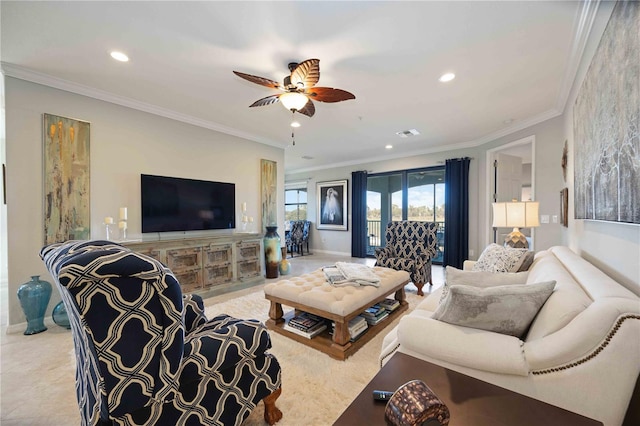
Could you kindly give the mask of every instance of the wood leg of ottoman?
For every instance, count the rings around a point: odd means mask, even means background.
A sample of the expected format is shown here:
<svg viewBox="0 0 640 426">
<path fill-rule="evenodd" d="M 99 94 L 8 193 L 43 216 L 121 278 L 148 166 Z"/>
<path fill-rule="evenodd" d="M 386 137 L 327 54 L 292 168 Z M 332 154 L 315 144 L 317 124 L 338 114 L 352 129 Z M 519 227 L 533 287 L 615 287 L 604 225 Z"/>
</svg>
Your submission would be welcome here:
<svg viewBox="0 0 640 426">
<path fill-rule="evenodd" d="M 347 323 L 343 322 L 335 321 L 335 328 L 333 336 L 333 342 L 338 345 L 343 346 L 347 345 L 350 341 L 350 335 Z"/>
<path fill-rule="evenodd" d="M 283 316 L 283 311 L 281 303 L 273 302 L 275 301 L 270 301 L 270 305 L 269 316 L 271 320 L 275 323 L 282 322 L 284 321 Z"/>
</svg>

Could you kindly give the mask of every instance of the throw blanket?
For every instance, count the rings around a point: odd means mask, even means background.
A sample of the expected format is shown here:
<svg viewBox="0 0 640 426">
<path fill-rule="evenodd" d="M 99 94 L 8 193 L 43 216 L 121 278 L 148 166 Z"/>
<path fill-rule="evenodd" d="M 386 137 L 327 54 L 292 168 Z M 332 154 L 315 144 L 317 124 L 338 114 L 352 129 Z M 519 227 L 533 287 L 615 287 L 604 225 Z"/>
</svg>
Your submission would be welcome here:
<svg viewBox="0 0 640 426">
<path fill-rule="evenodd" d="M 377 287 L 379 286 L 380 279 L 367 265 L 343 262 L 336 262 L 335 267 L 324 267 L 323 269 L 328 282 L 335 286 L 352 285 L 369 285 Z"/>
</svg>

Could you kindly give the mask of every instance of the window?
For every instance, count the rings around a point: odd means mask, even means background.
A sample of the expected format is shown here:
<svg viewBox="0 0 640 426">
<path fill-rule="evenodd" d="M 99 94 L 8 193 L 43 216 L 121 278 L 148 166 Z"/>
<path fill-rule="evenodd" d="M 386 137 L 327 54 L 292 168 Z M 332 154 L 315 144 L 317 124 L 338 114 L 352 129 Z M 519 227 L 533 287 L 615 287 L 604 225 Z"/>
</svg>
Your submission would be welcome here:
<svg viewBox="0 0 640 426">
<path fill-rule="evenodd" d="M 307 220 L 307 188 L 293 188 L 285 190 L 285 221 L 294 220 Z"/>
<path fill-rule="evenodd" d="M 441 263 L 444 249 L 444 231 L 445 227 L 444 218 L 445 205 L 444 200 L 445 185 L 444 178 L 444 167 L 431 167 L 426 168 L 391 172 L 369 175 L 367 185 L 367 254 L 373 256 L 376 247 L 385 246 L 384 236 L 386 225 L 389 221 L 405 220 L 435 222 L 437 224 L 438 252 L 433 259 L 433 263 Z"/>
</svg>

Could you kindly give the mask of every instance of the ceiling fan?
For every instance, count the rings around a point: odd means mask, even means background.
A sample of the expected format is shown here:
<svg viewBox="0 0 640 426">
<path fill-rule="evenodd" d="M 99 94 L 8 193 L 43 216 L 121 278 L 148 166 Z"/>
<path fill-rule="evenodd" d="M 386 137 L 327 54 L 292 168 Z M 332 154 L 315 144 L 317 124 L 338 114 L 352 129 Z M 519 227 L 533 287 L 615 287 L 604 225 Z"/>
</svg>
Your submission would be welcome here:
<svg viewBox="0 0 640 426">
<path fill-rule="evenodd" d="M 353 94 L 344 90 L 325 87 L 313 87 L 320 79 L 319 59 L 309 59 L 299 63 L 289 63 L 288 67 L 291 72 L 290 76 L 285 77 L 282 84 L 272 80 L 236 71 L 233 71 L 236 75 L 251 82 L 264 86 L 281 90 L 285 93 L 268 96 L 253 103 L 250 107 L 270 105 L 279 102 L 287 109 L 294 113 L 298 112 L 312 118 L 315 112 L 315 107 L 312 100 L 323 102 L 333 103 L 356 98 Z"/>
</svg>

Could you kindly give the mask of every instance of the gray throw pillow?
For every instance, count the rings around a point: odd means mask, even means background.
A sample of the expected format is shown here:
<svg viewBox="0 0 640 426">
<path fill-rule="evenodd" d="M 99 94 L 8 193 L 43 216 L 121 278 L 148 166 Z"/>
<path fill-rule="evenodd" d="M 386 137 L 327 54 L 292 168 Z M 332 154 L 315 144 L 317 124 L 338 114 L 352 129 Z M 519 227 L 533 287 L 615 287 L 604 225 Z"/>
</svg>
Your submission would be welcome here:
<svg viewBox="0 0 640 426">
<path fill-rule="evenodd" d="M 535 257 L 535 253 L 532 251 L 528 251 L 525 255 L 524 259 L 519 269 L 518 268 L 518 272 L 521 272 L 528 271 L 531 266 L 533 262 Z"/>
<path fill-rule="evenodd" d="M 461 270 L 451 266 L 447 266 L 445 270 L 445 281 L 439 303 L 443 302 L 449 292 L 449 288 L 453 285 L 468 285 L 482 288 L 506 285 L 522 284 L 526 284 L 528 272 L 515 272 L 499 273 L 480 271 L 475 271 Z"/>
<path fill-rule="evenodd" d="M 500 272 L 518 272 L 525 259 L 528 249 L 507 247 L 492 243 L 485 248 L 477 261 L 472 268 L 473 271 Z"/>
<path fill-rule="evenodd" d="M 448 294 L 431 318 L 456 325 L 485 330 L 514 336 L 520 338 L 525 334 L 538 312 L 552 293 L 555 286 L 555 281 L 522 285 L 512 285 L 483 288 L 461 285 L 451 286 Z"/>
</svg>

